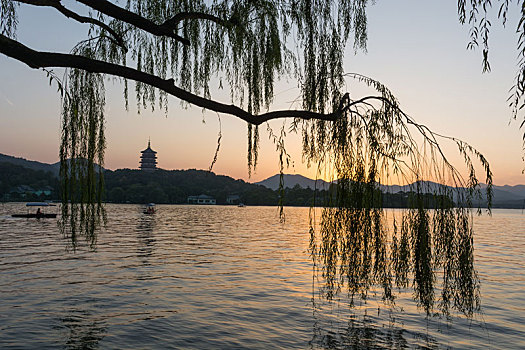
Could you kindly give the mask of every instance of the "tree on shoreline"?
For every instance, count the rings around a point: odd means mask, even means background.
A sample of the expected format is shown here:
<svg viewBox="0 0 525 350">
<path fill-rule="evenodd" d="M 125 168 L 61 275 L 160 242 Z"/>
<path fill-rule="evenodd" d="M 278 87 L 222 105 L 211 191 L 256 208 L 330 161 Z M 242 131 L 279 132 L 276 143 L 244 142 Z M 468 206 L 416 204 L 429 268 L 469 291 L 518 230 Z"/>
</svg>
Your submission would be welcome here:
<svg viewBox="0 0 525 350">
<path fill-rule="evenodd" d="M 484 156 L 463 141 L 435 133 L 403 112 L 393 93 L 378 81 L 356 73 L 344 73 L 343 52 L 351 41 L 355 50 L 366 50 L 368 0 L 330 1 L 302 0 L 200 0 L 190 1 L 128 0 L 124 6 L 105 0 L 77 0 L 89 14 L 76 13 L 60 0 L 0 0 L 0 52 L 35 69 L 43 69 L 58 86 L 62 97 L 62 136 L 60 151 L 64 218 L 68 218 L 73 240 L 77 226 L 93 240 L 94 219 L 101 217 L 102 176 L 98 176 L 94 164 L 103 165 L 105 145 L 104 126 L 105 82 L 109 76 L 121 79 L 127 108 L 129 80 L 134 82 L 138 108 L 167 109 L 169 94 L 189 104 L 247 121 L 248 169 L 256 167 L 258 159 L 259 127 L 272 119 L 292 119 L 292 131 L 302 134 L 304 160 L 319 167 L 328 166 L 338 181 L 332 203 L 323 213 L 320 232 L 312 231 L 312 255 L 327 282 L 327 295 L 334 295 L 344 283 L 352 293 L 365 295 L 372 285 L 383 285 L 385 299 L 393 300 L 392 275 L 399 286 L 408 286 L 407 273 L 412 274 L 416 300 L 430 313 L 434 304 L 435 270 L 441 267 L 445 276 L 440 307 L 444 312 L 451 305 L 470 316 L 477 305 L 477 277 L 473 268 L 471 214 L 462 208 L 452 208 L 446 203 L 431 213 L 424 207 L 421 180 L 429 180 L 470 190 L 456 193 L 468 207 L 480 190 L 475 161 L 481 165 L 488 190 L 487 197 L 491 197 L 492 173 Z M 16 40 L 17 8 L 20 4 L 52 8 L 73 21 L 90 24 L 89 33 L 68 54 L 33 50 Z M 377 196 L 377 184 L 392 177 L 415 185 L 414 191 L 422 196 L 401 220 L 398 239 L 389 244 L 381 200 Z M 484 69 L 488 71 L 488 0 L 467 2 L 460 0 L 458 4 L 459 21 L 471 24 L 471 48 L 483 44 Z M 271 111 L 274 83 L 281 78 L 292 78 L 301 88 L 300 109 Z M 468 170 L 466 179 L 449 161 L 439 144 L 443 139 L 455 144 Z M 275 133 L 267 127 L 277 149 L 282 172 L 289 159 L 284 143 L 286 132 Z M 350 78 L 375 90 L 373 95 L 355 97 L 345 90 L 345 82 Z M 220 87 L 230 90 L 231 103 L 213 100 L 210 83 L 216 77 Z M 525 80 L 520 74 L 517 79 L 514 107 L 516 115 L 525 85 Z M 57 67 L 68 68 L 67 80 L 60 81 L 51 69 Z M 430 190 L 438 196 L 448 196 L 449 187 Z M 505 23 L 509 0 L 504 0 L 500 14 Z M 67 205 L 68 200 L 80 204 Z"/>
</svg>

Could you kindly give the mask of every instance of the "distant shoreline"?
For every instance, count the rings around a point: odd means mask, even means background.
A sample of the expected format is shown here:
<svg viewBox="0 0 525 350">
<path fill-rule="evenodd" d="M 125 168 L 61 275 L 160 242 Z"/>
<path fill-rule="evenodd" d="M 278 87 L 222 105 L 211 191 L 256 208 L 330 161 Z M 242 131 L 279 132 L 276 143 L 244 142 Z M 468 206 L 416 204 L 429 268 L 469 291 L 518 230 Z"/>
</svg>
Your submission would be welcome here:
<svg viewBox="0 0 525 350">
<path fill-rule="evenodd" d="M 218 204 L 243 204 L 251 206 L 279 206 L 281 193 L 278 188 L 282 177 L 278 174 L 257 183 L 250 183 L 204 170 L 189 169 L 185 170 L 167 170 L 159 169 L 153 172 L 146 172 L 136 169 L 104 170 L 105 186 L 104 200 L 109 203 L 145 203 L 186 204 L 189 197 L 203 195 L 209 197 Z M 46 164 L 0 154 L 0 202 L 56 200 L 60 198 L 60 183 L 57 176 L 59 164 Z M 315 203 L 329 203 L 331 184 L 322 180 L 315 180 L 296 174 L 283 174 L 282 179 L 284 206 L 297 207 L 310 207 Z M 378 185 L 378 190 L 383 191 L 382 208 L 408 208 L 412 206 L 408 202 L 416 187 L 423 188 L 422 192 L 440 192 L 442 185 L 428 181 L 423 181 L 417 185 L 411 184 L 403 186 L 393 185 Z M 511 209 L 525 209 L 525 184 L 515 186 L 494 186 L 492 208 Z M 480 205 L 472 208 L 486 208 L 486 199 L 483 193 L 481 197 L 475 199 Z M 426 207 L 432 207 L 435 200 L 423 193 Z M 457 202 L 455 195 L 452 199 Z"/>
<path fill-rule="evenodd" d="M 158 203 L 157 206 L 178 206 L 201 207 L 236 207 L 239 205 L 233 204 L 199 204 L 177 203 Z M 104 205 L 121 205 L 140 206 L 144 206 L 149 203 L 130 203 L 108 202 L 103 202 Z M 492 207 L 491 210 L 517 210 L 525 212 L 525 208 L 517 207 L 510 207 L 499 206 L 495 207 Z M 317 206 L 295 205 L 284 205 L 283 208 L 329 208 L 324 206 Z M 269 204 L 267 205 L 245 205 L 245 207 L 273 207 L 278 208 L 278 205 Z M 27 201 L 9 201 L 5 202 L 0 202 L 0 205 L 4 204 L 27 203 Z M 384 209 L 412 209 L 409 207 L 390 207 L 386 206 L 380 208 Z M 487 210 L 487 207 L 463 207 L 474 210 L 480 209 L 483 210 Z M 51 202 L 60 204 L 59 200 L 52 200 Z M 425 208 L 429 210 L 433 210 L 435 208 Z M 457 209 L 457 206 L 453 207 Z"/>
</svg>

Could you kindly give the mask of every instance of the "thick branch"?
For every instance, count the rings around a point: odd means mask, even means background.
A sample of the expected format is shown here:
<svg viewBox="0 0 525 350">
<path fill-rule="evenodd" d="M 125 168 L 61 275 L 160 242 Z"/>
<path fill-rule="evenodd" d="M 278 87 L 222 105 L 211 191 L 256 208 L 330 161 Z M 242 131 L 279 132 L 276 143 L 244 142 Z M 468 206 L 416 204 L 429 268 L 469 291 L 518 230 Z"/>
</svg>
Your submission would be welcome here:
<svg viewBox="0 0 525 350">
<path fill-rule="evenodd" d="M 252 124 L 258 125 L 269 120 L 284 118 L 316 119 L 321 120 L 334 121 L 342 115 L 343 111 L 355 104 L 359 101 L 354 102 L 343 107 L 343 100 L 339 109 L 335 112 L 326 114 L 301 110 L 283 110 L 270 112 L 259 115 L 254 115 L 234 105 L 229 105 L 201 97 L 174 85 L 174 79 L 163 79 L 157 76 L 136 70 L 128 67 L 76 55 L 35 51 L 8 37 L 0 34 L 0 52 L 26 64 L 32 68 L 56 67 L 75 68 L 84 70 L 94 73 L 103 73 L 137 81 L 152 86 L 189 103 L 200 107 L 218 112 L 232 115 Z"/>
<path fill-rule="evenodd" d="M 174 32 L 173 28 L 169 26 L 159 25 L 135 13 L 115 5 L 109 1 L 103 0 L 76 0 L 79 2 L 106 15 L 133 25 L 138 28 L 157 36 L 166 36 L 181 42 L 186 45 L 190 44 L 189 40 L 180 36 Z"/>
<path fill-rule="evenodd" d="M 170 19 L 164 22 L 161 26 L 173 29 L 183 20 L 198 19 L 202 19 L 211 21 L 223 26 L 233 25 L 234 23 L 230 21 L 222 19 L 213 15 L 200 12 L 180 12 Z"/>
<path fill-rule="evenodd" d="M 53 7 L 67 17 L 75 20 L 81 23 L 88 23 L 96 25 L 104 29 L 112 35 L 118 45 L 122 47 L 127 51 L 127 48 L 122 37 L 113 30 L 113 29 L 103 22 L 93 18 L 89 17 L 82 16 L 70 10 L 63 6 L 60 0 L 15 0 L 15 1 L 36 6 L 40 6 Z"/>
</svg>

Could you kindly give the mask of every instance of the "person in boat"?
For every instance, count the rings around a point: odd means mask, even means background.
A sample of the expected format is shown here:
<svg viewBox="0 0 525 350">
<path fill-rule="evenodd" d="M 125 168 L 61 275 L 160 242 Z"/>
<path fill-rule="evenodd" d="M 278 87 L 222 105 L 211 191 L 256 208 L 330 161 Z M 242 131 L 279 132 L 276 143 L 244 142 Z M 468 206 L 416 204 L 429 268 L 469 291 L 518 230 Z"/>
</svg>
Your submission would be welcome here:
<svg viewBox="0 0 525 350">
<path fill-rule="evenodd" d="M 42 213 L 41 208 L 38 208 L 36 214 L 38 216 L 42 216 Z"/>
</svg>

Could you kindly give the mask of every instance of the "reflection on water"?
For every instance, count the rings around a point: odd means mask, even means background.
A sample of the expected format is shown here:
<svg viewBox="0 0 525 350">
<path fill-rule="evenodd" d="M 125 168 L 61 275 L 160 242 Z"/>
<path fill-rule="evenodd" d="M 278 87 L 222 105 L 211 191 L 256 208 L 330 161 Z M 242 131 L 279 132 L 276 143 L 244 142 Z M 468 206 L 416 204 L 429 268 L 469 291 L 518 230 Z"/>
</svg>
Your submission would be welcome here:
<svg viewBox="0 0 525 350">
<path fill-rule="evenodd" d="M 344 349 L 348 348 L 357 349 L 386 348 L 393 349 L 401 349 L 410 347 L 414 347 L 415 343 L 420 343 L 420 347 L 430 349 L 437 348 L 437 343 L 432 337 L 424 333 L 408 334 L 408 332 L 395 323 L 394 317 L 389 313 L 389 321 L 387 325 L 378 326 L 377 322 L 379 317 L 370 316 L 366 312 L 360 317 L 354 313 L 350 314 L 345 318 L 347 324 L 342 324 L 340 328 L 336 329 L 331 328 L 325 329 L 319 320 L 324 316 L 314 314 L 315 324 L 314 322 L 313 337 L 310 344 L 317 347 L 318 346 L 324 349 Z M 407 339 L 411 339 L 410 343 Z"/>
<path fill-rule="evenodd" d="M 280 224 L 277 208 L 160 206 L 156 215 L 144 215 L 140 207 L 133 205 L 107 205 L 108 225 L 99 233 L 95 251 L 80 242 L 75 251 L 67 251 L 68 241 L 58 233 L 56 222 L 9 218 L 8 214 L 17 210 L 18 203 L 0 207 L 0 328 L 0 348 L 85 348 L 172 348 L 181 349 L 278 348 L 293 349 L 396 348 L 525 348 L 525 273 L 523 225 L 524 218 L 519 211 L 495 211 L 494 217 L 475 218 L 475 258 L 481 282 L 483 318 L 470 320 L 452 315 L 448 318 L 428 317 L 417 306 L 409 289 L 396 290 L 395 306 L 384 306 L 381 290 L 370 289 L 367 300 L 355 299 L 353 308 L 346 293 L 340 293 L 332 300 L 326 300 L 318 291 L 324 281 L 312 274 L 312 263 L 309 255 L 308 208 L 288 208 L 286 225 Z"/>
<path fill-rule="evenodd" d="M 393 210 L 385 214 L 382 209 L 372 208 L 323 208 L 319 230 L 311 229 L 310 249 L 315 268 L 314 273 L 322 282 L 319 290 L 329 301 L 342 292 L 347 292 L 350 296 L 351 302 L 356 298 L 366 299 L 371 288 L 381 288 L 383 301 L 392 302 L 396 299 L 396 289 L 413 288 L 415 301 L 430 315 L 437 312 L 447 315 L 452 311 L 460 312 L 470 318 L 480 307 L 479 280 L 474 265 L 473 231 L 470 225 L 471 219 L 470 212 L 462 208 L 444 208 L 429 210 L 422 208 L 417 209 Z"/>
<path fill-rule="evenodd" d="M 151 215 L 144 215 L 139 218 L 137 227 L 136 229 L 138 245 L 137 250 L 137 256 L 141 258 L 144 265 L 148 265 L 148 258 L 153 254 L 154 246 L 156 241 L 153 235 L 153 233 L 155 226 L 155 216 Z"/>
<path fill-rule="evenodd" d="M 61 214 L 58 220 L 58 228 L 62 236 L 69 238 L 70 248 L 75 251 L 81 238 L 83 243 L 87 243 L 91 249 L 96 249 L 97 238 L 100 227 L 105 225 L 107 221 L 105 206 L 101 203 L 80 203 L 72 203 L 65 205 L 61 203 L 60 208 Z"/>
<path fill-rule="evenodd" d="M 73 308 L 68 310 L 68 314 L 61 319 L 62 323 L 62 327 L 55 327 L 56 330 L 61 331 L 61 328 L 65 328 L 68 334 L 67 339 L 65 342 L 65 348 L 70 349 L 94 349 L 98 348 L 99 342 L 105 335 L 106 331 L 105 326 L 103 321 L 97 320 L 97 315 L 95 315 L 90 311 Z"/>
</svg>

